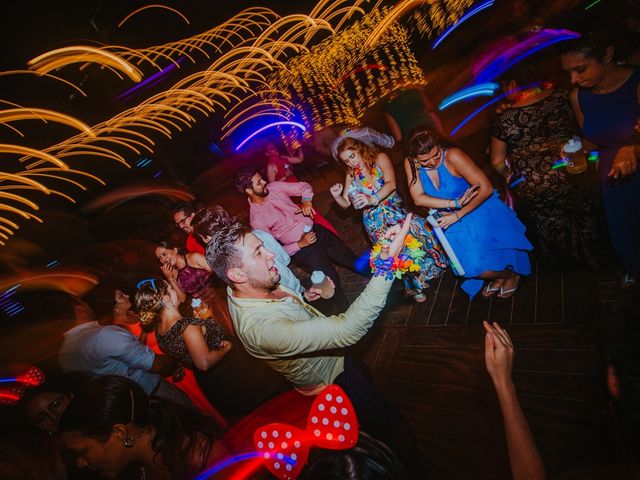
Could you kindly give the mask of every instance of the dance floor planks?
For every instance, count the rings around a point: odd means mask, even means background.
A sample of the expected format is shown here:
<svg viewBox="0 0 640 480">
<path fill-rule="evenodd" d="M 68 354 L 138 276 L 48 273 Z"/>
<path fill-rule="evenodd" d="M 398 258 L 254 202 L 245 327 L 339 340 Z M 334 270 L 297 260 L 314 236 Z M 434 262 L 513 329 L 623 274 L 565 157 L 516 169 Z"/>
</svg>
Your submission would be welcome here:
<svg viewBox="0 0 640 480">
<path fill-rule="evenodd" d="M 371 333 L 353 349 L 352 354 L 366 358 L 381 392 L 401 410 L 414 428 L 432 478 L 453 479 L 509 479 L 510 474 L 501 418 L 493 387 L 484 367 L 484 333 L 481 320 L 497 321 L 509 331 L 516 349 L 513 377 L 522 405 L 549 471 L 553 474 L 585 465 L 605 463 L 609 460 L 611 439 L 602 415 L 604 392 L 604 367 L 599 329 L 599 292 L 597 276 L 587 271 L 559 271 L 534 262 L 532 276 L 522 280 L 517 294 L 507 301 L 475 299 L 471 302 L 460 288 L 460 281 L 448 271 L 439 279 L 433 281 L 424 303 L 418 304 L 405 298 L 400 281 L 395 285 L 386 308 Z M 328 215 L 347 243 L 359 253 L 368 247 L 358 216 L 332 213 Z M 354 299 L 367 281 L 346 270 L 340 270 L 348 296 Z M 614 302 L 616 293 L 605 294 Z"/>
</svg>

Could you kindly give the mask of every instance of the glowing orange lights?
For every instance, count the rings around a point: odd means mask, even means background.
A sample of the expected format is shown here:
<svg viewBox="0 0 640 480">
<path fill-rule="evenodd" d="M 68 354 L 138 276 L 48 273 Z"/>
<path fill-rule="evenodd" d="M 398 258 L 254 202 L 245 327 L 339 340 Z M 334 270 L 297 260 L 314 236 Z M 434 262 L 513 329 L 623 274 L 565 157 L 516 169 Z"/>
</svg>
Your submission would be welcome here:
<svg viewBox="0 0 640 480">
<path fill-rule="evenodd" d="M 135 82 L 142 81 L 142 74 L 139 69 L 121 57 L 115 54 L 105 50 L 87 46 L 71 46 L 49 51 L 29 61 L 28 64 L 29 68 L 39 74 L 46 74 L 52 71 L 74 63 L 96 63 L 103 66 L 112 68 L 116 71 L 121 72 Z"/>
<path fill-rule="evenodd" d="M 137 9 L 130 13 L 118 23 L 117 27 L 121 27 L 125 22 L 135 15 L 145 10 L 153 8 L 164 9 L 174 13 L 180 17 L 184 20 L 186 24 L 190 24 L 188 18 L 179 11 L 173 8 L 169 7 L 165 5 L 156 4 L 152 4 Z"/>
</svg>

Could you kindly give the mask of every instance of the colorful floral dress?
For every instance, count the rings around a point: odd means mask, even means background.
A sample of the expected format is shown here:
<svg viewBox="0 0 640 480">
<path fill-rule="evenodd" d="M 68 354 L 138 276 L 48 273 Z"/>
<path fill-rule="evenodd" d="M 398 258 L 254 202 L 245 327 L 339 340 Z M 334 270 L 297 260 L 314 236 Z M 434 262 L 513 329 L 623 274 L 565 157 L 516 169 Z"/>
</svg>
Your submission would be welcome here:
<svg viewBox="0 0 640 480">
<path fill-rule="evenodd" d="M 413 214 L 410 230 L 401 257 L 405 259 L 402 271 L 406 270 L 403 280 L 408 293 L 413 294 L 428 287 L 428 282 L 434 278 L 438 278 L 447 266 L 446 256 L 423 217 Z M 363 224 L 371 241 L 375 244 L 381 239 L 385 231 L 391 226 L 401 222 L 406 218 L 408 211 L 402 207 L 402 201 L 398 193 L 394 192 L 375 206 L 368 206 L 363 211 Z M 355 168 L 353 184 L 359 191 L 368 195 L 374 195 L 384 186 L 384 180 L 382 172 L 378 166 L 374 165 L 370 173 L 371 180 L 365 176 L 360 168 Z"/>
</svg>

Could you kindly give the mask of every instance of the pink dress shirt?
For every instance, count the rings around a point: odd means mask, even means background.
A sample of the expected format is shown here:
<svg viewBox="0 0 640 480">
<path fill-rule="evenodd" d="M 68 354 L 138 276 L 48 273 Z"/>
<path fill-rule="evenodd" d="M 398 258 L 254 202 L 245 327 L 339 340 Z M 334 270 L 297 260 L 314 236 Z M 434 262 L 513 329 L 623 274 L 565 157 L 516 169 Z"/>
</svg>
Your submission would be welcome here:
<svg viewBox="0 0 640 480">
<path fill-rule="evenodd" d="M 313 195 L 313 190 L 310 184 L 303 182 L 292 183 L 288 182 L 273 182 L 268 184 L 268 194 L 263 204 L 256 204 L 249 200 L 250 214 L 250 221 L 252 229 L 265 231 L 271 234 L 283 245 L 285 250 L 289 255 L 293 255 L 300 250 L 297 243 L 303 235 L 305 226 L 313 226 L 313 220 L 299 212 L 301 208 L 293 202 L 290 197 L 300 197 L 312 199 Z"/>
</svg>

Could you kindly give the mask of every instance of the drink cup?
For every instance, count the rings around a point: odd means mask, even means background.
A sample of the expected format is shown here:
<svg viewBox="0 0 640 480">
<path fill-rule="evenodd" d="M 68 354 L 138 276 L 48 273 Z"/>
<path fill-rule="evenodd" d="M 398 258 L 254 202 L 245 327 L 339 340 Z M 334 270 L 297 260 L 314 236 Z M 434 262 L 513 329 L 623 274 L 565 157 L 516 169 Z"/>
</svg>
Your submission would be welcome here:
<svg viewBox="0 0 640 480">
<path fill-rule="evenodd" d="M 313 285 L 321 290 L 321 298 L 325 299 L 329 299 L 333 297 L 335 293 L 335 287 L 332 283 L 328 276 L 327 276 L 321 271 L 314 271 L 311 276 L 311 281 Z"/>
<path fill-rule="evenodd" d="M 359 209 L 363 207 L 362 202 L 359 201 L 358 196 L 359 192 L 357 188 L 353 185 L 352 185 L 347 194 L 350 202 L 355 209 Z"/>
<path fill-rule="evenodd" d="M 304 225 L 303 227 L 303 231 L 304 233 L 308 233 L 312 231 L 313 227 L 312 225 Z"/>
<path fill-rule="evenodd" d="M 202 302 L 202 300 L 198 298 L 193 298 L 191 304 L 194 317 L 201 319 L 207 319 L 212 318 L 212 314 L 209 308 L 206 303 Z"/>
<path fill-rule="evenodd" d="M 564 154 L 567 160 L 567 165 L 566 169 L 569 174 L 578 174 L 584 172 L 587 168 L 587 160 L 584 152 L 582 143 L 579 137 L 574 136 L 564 144 L 563 149 Z"/>
</svg>

